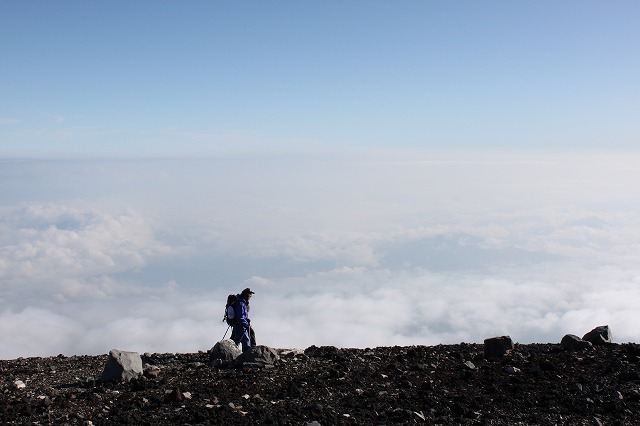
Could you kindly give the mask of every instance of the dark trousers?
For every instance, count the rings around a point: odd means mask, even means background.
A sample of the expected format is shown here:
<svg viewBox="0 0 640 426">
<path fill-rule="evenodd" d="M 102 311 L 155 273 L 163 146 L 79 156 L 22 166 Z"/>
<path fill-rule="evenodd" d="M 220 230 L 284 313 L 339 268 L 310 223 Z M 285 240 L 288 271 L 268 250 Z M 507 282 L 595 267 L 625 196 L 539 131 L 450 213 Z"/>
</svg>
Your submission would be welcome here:
<svg viewBox="0 0 640 426">
<path fill-rule="evenodd" d="M 249 327 L 249 330 L 247 330 L 240 324 L 234 325 L 232 330 L 231 339 L 237 344 L 242 344 L 242 351 L 244 352 L 252 347 L 256 345 L 255 333 L 252 327 Z"/>
<path fill-rule="evenodd" d="M 250 326 L 250 341 L 251 347 L 252 347 L 256 346 L 256 342 L 255 333 L 254 329 Z"/>
</svg>

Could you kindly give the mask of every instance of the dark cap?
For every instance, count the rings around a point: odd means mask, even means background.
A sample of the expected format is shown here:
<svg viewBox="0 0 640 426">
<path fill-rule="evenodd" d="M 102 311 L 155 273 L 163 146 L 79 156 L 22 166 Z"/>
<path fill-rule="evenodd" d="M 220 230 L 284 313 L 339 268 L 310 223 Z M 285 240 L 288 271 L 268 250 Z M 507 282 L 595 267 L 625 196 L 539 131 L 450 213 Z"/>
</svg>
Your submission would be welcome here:
<svg viewBox="0 0 640 426">
<path fill-rule="evenodd" d="M 249 288 L 245 288 L 242 292 L 241 294 L 256 294 Z"/>
</svg>

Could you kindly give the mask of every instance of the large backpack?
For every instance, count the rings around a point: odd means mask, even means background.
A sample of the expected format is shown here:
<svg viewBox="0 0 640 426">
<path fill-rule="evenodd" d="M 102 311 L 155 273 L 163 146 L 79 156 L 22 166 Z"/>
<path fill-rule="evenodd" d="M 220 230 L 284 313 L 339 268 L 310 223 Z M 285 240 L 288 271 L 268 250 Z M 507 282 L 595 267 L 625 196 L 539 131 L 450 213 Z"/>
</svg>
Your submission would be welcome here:
<svg viewBox="0 0 640 426">
<path fill-rule="evenodd" d="M 226 303 L 224 316 L 222 321 L 226 321 L 228 325 L 233 326 L 238 322 L 238 318 L 235 317 L 235 306 L 238 301 L 237 295 L 233 294 L 230 294 L 227 299 L 227 303 Z"/>
</svg>

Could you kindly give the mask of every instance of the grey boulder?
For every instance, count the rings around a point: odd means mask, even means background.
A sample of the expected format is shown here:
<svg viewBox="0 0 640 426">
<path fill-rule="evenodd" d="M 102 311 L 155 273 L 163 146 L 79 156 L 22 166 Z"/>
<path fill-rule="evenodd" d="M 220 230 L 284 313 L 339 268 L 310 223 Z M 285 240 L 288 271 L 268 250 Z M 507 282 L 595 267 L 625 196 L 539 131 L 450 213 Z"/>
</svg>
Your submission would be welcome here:
<svg viewBox="0 0 640 426">
<path fill-rule="evenodd" d="M 261 345 L 250 348 L 251 349 L 244 352 L 235 359 L 236 364 L 243 367 L 251 367 L 264 368 L 272 366 L 279 360 L 279 356 L 275 350 L 266 346 Z"/>
<path fill-rule="evenodd" d="M 210 351 L 210 360 L 218 359 L 225 361 L 232 361 L 239 356 L 242 352 L 238 347 L 235 342 L 229 339 L 218 341 Z"/>
<path fill-rule="evenodd" d="M 142 377 L 143 371 L 142 359 L 139 354 L 135 352 L 129 352 L 114 349 L 110 351 L 109 356 L 101 376 L 101 381 L 105 382 L 114 380 L 127 382 L 134 378 Z"/>
</svg>

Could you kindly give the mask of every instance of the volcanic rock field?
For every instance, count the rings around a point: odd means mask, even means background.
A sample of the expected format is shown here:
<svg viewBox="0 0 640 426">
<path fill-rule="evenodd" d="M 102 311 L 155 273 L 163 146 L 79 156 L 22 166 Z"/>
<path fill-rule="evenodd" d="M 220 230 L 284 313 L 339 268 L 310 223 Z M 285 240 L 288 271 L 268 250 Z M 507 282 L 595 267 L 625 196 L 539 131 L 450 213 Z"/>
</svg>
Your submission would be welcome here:
<svg viewBox="0 0 640 426">
<path fill-rule="evenodd" d="M 312 346 L 304 350 L 274 350 L 280 357 L 271 364 L 247 363 L 243 365 L 212 363 L 211 352 L 140 355 L 145 374 L 129 380 L 100 380 L 110 355 L 30 358 L 0 361 L 0 424 L 79 425 L 203 425 L 216 424 L 250 425 L 259 424 L 284 425 L 377 425 L 400 424 L 453 425 L 640 425 L 640 346 L 632 343 L 597 345 L 580 350 L 570 350 L 559 344 L 516 344 L 502 356 L 487 356 L 484 344 L 462 344 L 450 345 L 350 349 Z"/>
</svg>

